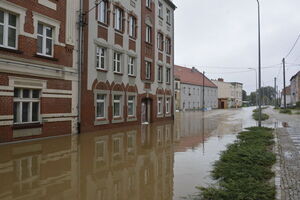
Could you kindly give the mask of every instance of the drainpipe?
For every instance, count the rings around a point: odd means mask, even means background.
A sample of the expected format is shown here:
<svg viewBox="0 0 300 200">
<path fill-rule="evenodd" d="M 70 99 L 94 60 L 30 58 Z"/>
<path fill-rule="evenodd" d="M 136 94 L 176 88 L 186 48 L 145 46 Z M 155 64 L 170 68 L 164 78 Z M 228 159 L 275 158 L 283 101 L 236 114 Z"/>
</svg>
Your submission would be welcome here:
<svg viewBox="0 0 300 200">
<path fill-rule="evenodd" d="M 83 50 L 82 52 L 83 40 L 83 23 L 84 25 L 83 18 L 83 0 L 80 0 L 80 7 L 78 13 L 78 103 L 77 107 L 78 113 L 78 122 L 77 126 L 78 132 L 79 134 L 81 131 L 80 125 L 81 123 L 81 78 L 82 64 Z"/>
</svg>

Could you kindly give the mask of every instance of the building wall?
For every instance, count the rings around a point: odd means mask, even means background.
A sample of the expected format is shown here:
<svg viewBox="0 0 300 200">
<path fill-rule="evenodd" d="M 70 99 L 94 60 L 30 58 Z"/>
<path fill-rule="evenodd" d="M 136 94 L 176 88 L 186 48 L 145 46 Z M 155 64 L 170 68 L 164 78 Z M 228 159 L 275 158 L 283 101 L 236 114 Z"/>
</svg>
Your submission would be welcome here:
<svg viewBox="0 0 300 200">
<path fill-rule="evenodd" d="M 300 101 L 300 73 L 297 73 L 299 74 L 292 79 L 291 80 L 291 103 L 292 105 L 296 105 L 297 102 Z"/>
<path fill-rule="evenodd" d="M 6 45 L 0 45 L 0 133 L 0 143 L 18 140 L 23 140 L 32 138 L 52 136 L 76 133 L 77 129 L 77 113 L 78 81 L 77 67 L 76 62 L 77 58 L 76 47 L 77 36 L 76 27 L 76 12 L 79 6 L 79 0 L 54 1 L 46 0 L 33 1 L 3 0 L 0 4 L 1 11 L 16 16 L 16 46 L 12 48 Z M 31 123 L 17 122 L 17 114 L 14 115 L 14 102 L 17 102 L 16 93 L 17 89 L 24 89 L 25 93 L 29 90 L 37 90 L 39 94 L 38 101 L 38 119 Z M 48 26 L 52 28 L 52 45 L 53 52 L 52 56 L 44 56 L 37 53 L 38 23 Z M 26 115 L 19 113 L 20 117 Z M 30 106 L 28 112 L 31 113 Z M 25 116 L 31 117 L 31 114 Z"/>
<path fill-rule="evenodd" d="M 159 84 L 156 79 L 158 54 L 156 37 L 157 27 L 157 2 L 152 0 L 151 8 L 146 8 L 145 1 L 108 1 L 108 22 L 106 25 L 99 22 L 97 18 L 98 13 L 98 9 L 91 10 L 89 14 L 86 18 L 88 25 L 84 27 L 85 42 L 84 45 L 84 62 L 82 80 L 82 98 L 81 105 L 82 109 L 81 116 L 81 130 L 83 132 L 118 126 L 141 123 L 141 112 L 142 100 L 146 99 L 151 102 L 150 121 L 152 122 L 162 118 L 165 119 L 171 119 L 173 115 L 173 108 L 170 113 L 166 113 L 165 102 L 168 97 L 173 105 L 173 85 L 172 81 L 168 84 L 164 82 Z M 100 93 L 105 94 L 107 109 L 105 118 L 100 120 L 96 118 L 96 95 Z M 107 48 L 105 70 L 100 70 L 95 68 L 96 62 L 96 46 Z M 114 27 L 114 10 L 116 6 L 122 9 L 125 17 L 123 31 L 117 31 Z M 129 37 L 129 29 L 127 21 L 129 15 L 134 15 L 137 20 L 137 34 L 135 39 Z M 122 112 L 121 116 L 117 118 L 113 117 L 113 97 L 117 94 L 122 96 L 121 103 Z M 115 51 L 122 54 L 121 67 L 121 73 L 115 73 L 113 70 L 113 57 Z M 127 102 L 128 96 L 135 96 L 135 116 L 129 117 L 127 113 L 128 107 Z M 134 67 L 135 71 L 134 75 L 128 75 L 127 70 L 129 56 L 134 57 L 135 61 Z M 163 108 L 164 112 L 160 115 L 157 114 L 157 101 L 158 97 L 163 97 Z M 145 61 L 151 62 L 151 76 L 148 81 L 145 76 Z M 146 43 L 146 25 L 152 26 L 151 44 Z M 94 1 L 84 1 L 84 11 L 94 6 Z M 165 61 L 160 61 L 164 66 L 168 66 L 172 69 L 173 63 L 173 56 L 171 56 L 169 64 Z M 173 28 L 169 28 L 168 31 L 172 38 L 173 44 Z M 173 74 L 171 70 L 171 76 L 169 80 L 173 80 Z M 163 29 L 164 21 L 159 29 Z M 173 19 L 171 26 L 173 27 Z"/>
<path fill-rule="evenodd" d="M 202 109 L 203 107 L 203 86 L 192 85 L 190 84 L 180 83 L 181 89 L 181 105 L 180 109 L 183 110 L 195 110 Z M 214 108 L 218 108 L 218 97 L 217 99 L 218 90 L 217 88 L 209 87 L 204 87 L 204 98 L 205 96 L 204 102 L 205 108 L 210 109 Z"/>
</svg>

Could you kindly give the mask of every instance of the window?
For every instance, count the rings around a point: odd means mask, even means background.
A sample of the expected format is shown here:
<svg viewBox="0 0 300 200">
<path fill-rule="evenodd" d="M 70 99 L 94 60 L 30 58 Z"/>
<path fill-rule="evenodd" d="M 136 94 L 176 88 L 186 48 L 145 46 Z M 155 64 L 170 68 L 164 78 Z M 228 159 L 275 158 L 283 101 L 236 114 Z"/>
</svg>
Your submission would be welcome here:
<svg viewBox="0 0 300 200">
<path fill-rule="evenodd" d="M 17 39 L 17 31 L 16 27 L 17 23 L 17 16 L 0 10 L 0 46 L 8 48 L 11 48 L 16 49 Z"/>
<path fill-rule="evenodd" d="M 169 85 L 171 82 L 171 69 L 170 68 L 166 68 L 166 81 Z"/>
<path fill-rule="evenodd" d="M 120 145 L 121 146 L 120 140 L 122 139 L 118 138 L 114 138 L 113 141 L 113 154 L 119 154 L 121 149 Z"/>
<path fill-rule="evenodd" d="M 134 68 L 135 58 L 133 57 L 129 57 L 128 60 L 129 58 L 128 63 L 128 75 L 134 75 Z"/>
<path fill-rule="evenodd" d="M 134 16 L 130 16 L 129 19 L 129 36 L 133 38 L 137 37 L 136 36 L 136 18 Z"/>
<path fill-rule="evenodd" d="M 151 8 L 151 0 L 146 0 L 146 7 Z"/>
<path fill-rule="evenodd" d="M 170 112 L 170 98 L 166 98 L 166 113 L 169 114 Z"/>
<path fill-rule="evenodd" d="M 97 141 L 95 147 L 96 145 L 96 149 L 95 154 L 97 160 L 104 160 L 105 154 L 105 148 L 106 144 L 105 146 L 105 141 Z"/>
<path fill-rule="evenodd" d="M 164 38 L 164 37 L 162 33 L 158 33 L 158 49 L 161 51 L 163 51 L 164 40 L 163 42 Z"/>
<path fill-rule="evenodd" d="M 163 82 L 163 67 L 162 66 L 158 66 L 158 82 Z"/>
<path fill-rule="evenodd" d="M 53 54 L 53 28 L 50 27 L 46 25 L 38 23 L 37 42 L 37 53 L 44 56 L 52 56 Z"/>
<path fill-rule="evenodd" d="M 128 116 L 135 116 L 135 96 L 128 96 Z"/>
<path fill-rule="evenodd" d="M 116 7 L 115 10 L 115 14 L 114 27 L 116 30 L 121 31 L 123 30 L 123 12 L 120 8 Z"/>
<path fill-rule="evenodd" d="M 151 38 L 152 32 L 151 28 L 152 29 L 149 25 L 146 25 L 146 42 L 151 43 Z"/>
<path fill-rule="evenodd" d="M 158 2 L 158 16 L 161 18 L 163 18 L 163 4 L 160 2 Z"/>
<path fill-rule="evenodd" d="M 25 89 L 15 88 L 14 93 L 14 105 L 13 109 L 14 113 L 14 123 L 28 123 L 39 122 L 40 120 L 40 90 L 32 89 Z"/>
<path fill-rule="evenodd" d="M 151 62 L 146 61 L 145 63 L 146 67 L 145 65 L 146 68 L 145 73 L 146 73 L 146 77 L 144 78 L 149 79 L 151 79 Z"/>
<path fill-rule="evenodd" d="M 107 24 L 108 20 L 107 21 L 108 12 L 108 8 L 107 10 L 108 6 L 107 1 L 101 1 L 98 6 L 98 20 L 99 22 Z"/>
<path fill-rule="evenodd" d="M 96 68 L 99 69 L 105 69 L 105 61 L 106 53 L 106 49 L 102 47 L 97 47 L 96 50 Z"/>
<path fill-rule="evenodd" d="M 170 55 L 171 53 L 171 42 L 170 38 L 166 38 L 166 48 L 165 46 L 166 50 L 166 53 Z"/>
<path fill-rule="evenodd" d="M 113 65 L 113 70 L 114 72 L 121 73 L 121 54 L 116 52 L 114 52 Z"/>
<path fill-rule="evenodd" d="M 166 12 L 166 20 L 168 24 L 171 24 L 171 12 L 167 7 Z"/>
<path fill-rule="evenodd" d="M 158 110 L 158 114 L 162 114 L 162 97 L 159 97 L 158 100 L 158 106 L 157 104 Z"/>
<path fill-rule="evenodd" d="M 121 95 L 114 95 L 113 104 L 113 116 L 116 117 L 121 117 Z"/>
<path fill-rule="evenodd" d="M 106 95 L 104 94 L 97 94 L 96 105 L 96 118 L 101 119 L 101 118 L 105 118 L 106 112 L 105 113 L 106 105 Z"/>
</svg>

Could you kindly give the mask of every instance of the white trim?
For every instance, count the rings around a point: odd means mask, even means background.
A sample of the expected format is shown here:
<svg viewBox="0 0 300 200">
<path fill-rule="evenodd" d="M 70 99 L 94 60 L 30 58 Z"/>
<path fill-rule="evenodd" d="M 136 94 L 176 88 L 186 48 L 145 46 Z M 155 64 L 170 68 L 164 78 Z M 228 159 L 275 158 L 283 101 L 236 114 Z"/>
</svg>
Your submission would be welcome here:
<svg viewBox="0 0 300 200">
<path fill-rule="evenodd" d="M 29 78 L 17 77 L 9 76 L 9 86 L 15 87 L 26 88 L 38 89 L 42 89 L 46 88 L 47 81 L 39 79 L 33 79 Z"/>
<path fill-rule="evenodd" d="M 54 114 L 41 114 L 41 117 L 44 118 L 56 118 L 61 117 L 59 118 L 68 117 L 77 117 L 77 115 L 72 113 L 56 113 Z"/>
<path fill-rule="evenodd" d="M 2 126 L 13 125 L 13 121 L 0 121 L 0 126 Z"/>
<path fill-rule="evenodd" d="M 13 115 L 0 115 L 0 120 L 13 120 Z"/>
<path fill-rule="evenodd" d="M 41 97 L 48 98 L 72 98 L 72 95 L 67 95 L 53 94 L 44 94 L 44 92 L 41 96 Z"/>
<path fill-rule="evenodd" d="M 74 119 L 72 118 L 50 118 L 48 119 L 44 119 L 41 121 L 46 122 L 56 122 L 67 121 L 71 121 Z"/>
<path fill-rule="evenodd" d="M 9 86 L 1 86 L 0 84 L 0 90 L 12 90 L 13 92 L 14 88 L 15 87 Z"/>
<path fill-rule="evenodd" d="M 38 0 L 38 3 L 51 9 L 56 10 L 57 10 L 57 5 L 54 3 L 48 0 Z"/>
<path fill-rule="evenodd" d="M 70 90 L 65 90 L 51 89 L 45 89 L 44 88 L 43 93 L 52 93 L 67 94 L 72 94 L 72 91 Z"/>
<path fill-rule="evenodd" d="M 0 96 L 14 96 L 14 93 L 12 92 L 1 92 L 0 90 Z"/>
</svg>

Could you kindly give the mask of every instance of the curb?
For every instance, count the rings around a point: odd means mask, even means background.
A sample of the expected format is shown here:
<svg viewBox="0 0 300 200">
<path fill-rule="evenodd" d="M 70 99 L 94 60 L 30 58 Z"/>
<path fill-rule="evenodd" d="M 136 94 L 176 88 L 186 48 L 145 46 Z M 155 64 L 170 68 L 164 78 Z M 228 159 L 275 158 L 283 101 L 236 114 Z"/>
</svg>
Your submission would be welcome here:
<svg viewBox="0 0 300 200">
<path fill-rule="evenodd" d="M 273 150 L 276 155 L 276 162 L 272 168 L 272 170 L 275 174 L 275 181 L 274 179 L 276 191 L 276 195 L 275 199 L 277 200 L 281 200 L 281 175 L 280 158 L 279 149 L 278 136 L 277 129 L 275 129 L 274 133 L 273 131 L 274 136 L 274 140 L 275 144 Z"/>
</svg>

